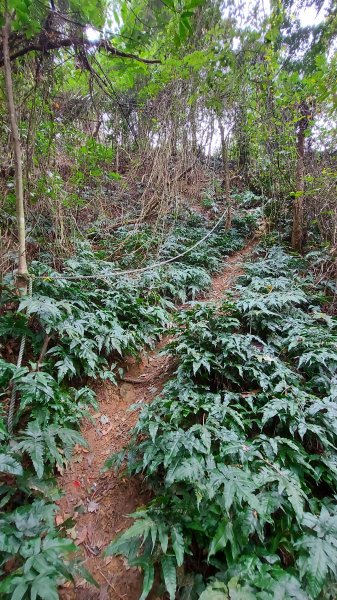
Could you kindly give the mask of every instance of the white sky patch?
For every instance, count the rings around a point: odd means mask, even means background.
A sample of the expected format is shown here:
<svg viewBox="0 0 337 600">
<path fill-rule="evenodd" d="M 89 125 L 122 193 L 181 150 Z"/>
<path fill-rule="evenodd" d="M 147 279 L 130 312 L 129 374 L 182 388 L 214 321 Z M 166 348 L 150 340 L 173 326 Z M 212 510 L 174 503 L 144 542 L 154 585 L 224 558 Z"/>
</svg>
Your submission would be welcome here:
<svg viewBox="0 0 337 600">
<path fill-rule="evenodd" d="M 96 41 L 99 39 L 100 35 L 100 34 L 98 31 L 91 27 L 87 27 L 86 30 L 86 34 L 89 41 Z"/>
<path fill-rule="evenodd" d="M 329 7 L 329 0 L 325 0 L 319 12 L 315 6 L 304 6 L 300 8 L 296 8 L 294 11 L 294 16 L 298 18 L 302 27 L 319 24 L 325 17 L 327 8 Z M 236 8 L 239 8 L 241 12 L 240 17 L 241 25 L 250 25 L 253 27 L 257 25 L 253 21 L 253 17 L 252 12 L 256 6 L 256 0 L 247 0 L 243 3 L 242 0 L 235 0 L 234 7 L 236 3 Z M 267 18 L 271 13 L 270 0 L 260 0 L 257 20 Z M 231 12 L 229 7 L 225 7 L 224 14 Z"/>
<path fill-rule="evenodd" d="M 97 41 L 100 37 L 103 32 L 107 38 L 111 35 L 118 33 L 119 26 L 116 20 L 116 14 L 113 10 L 113 4 L 109 4 L 107 10 L 107 16 L 105 24 L 102 32 L 99 31 L 90 26 L 86 27 L 86 34 L 89 41 Z M 119 19 L 118 14 L 117 19 Z"/>
<path fill-rule="evenodd" d="M 301 24 L 304 28 L 306 26 L 317 25 L 322 22 L 325 17 L 326 11 L 329 5 L 329 1 L 325 0 L 321 9 L 317 12 L 317 8 L 313 6 L 309 7 L 305 7 L 301 8 L 296 16 L 298 16 Z"/>
</svg>

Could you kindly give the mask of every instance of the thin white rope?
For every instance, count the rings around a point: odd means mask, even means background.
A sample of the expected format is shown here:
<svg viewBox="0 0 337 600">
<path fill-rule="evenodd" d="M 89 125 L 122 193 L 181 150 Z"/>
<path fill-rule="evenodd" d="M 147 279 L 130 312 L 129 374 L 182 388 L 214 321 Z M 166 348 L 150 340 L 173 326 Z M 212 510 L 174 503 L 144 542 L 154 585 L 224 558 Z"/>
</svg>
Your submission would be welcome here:
<svg viewBox="0 0 337 600">
<path fill-rule="evenodd" d="M 68 275 L 58 274 L 60 275 L 31 276 L 35 279 L 48 280 L 54 280 L 65 279 L 69 280 L 86 279 L 109 279 L 118 276 L 140 273 L 155 269 L 175 261 L 184 256 L 196 248 L 212 235 L 212 234 L 227 214 L 227 209 L 221 216 L 217 222 L 209 232 L 201 239 L 183 252 L 171 258 L 161 262 L 158 262 L 148 266 L 136 269 L 132 269 L 121 271 L 117 270 L 107 274 L 81 275 Z"/>
</svg>

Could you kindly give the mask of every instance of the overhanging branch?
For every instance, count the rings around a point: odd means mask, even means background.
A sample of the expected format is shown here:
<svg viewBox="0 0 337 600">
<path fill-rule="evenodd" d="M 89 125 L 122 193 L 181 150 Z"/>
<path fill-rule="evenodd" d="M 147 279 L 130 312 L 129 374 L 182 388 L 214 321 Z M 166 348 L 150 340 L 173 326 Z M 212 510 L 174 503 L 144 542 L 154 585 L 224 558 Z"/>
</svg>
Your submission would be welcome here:
<svg viewBox="0 0 337 600">
<path fill-rule="evenodd" d="M 13 61 L 32 52 L 46 52 L 59 49 L 72 47 L 76 49 L 84 48 L 88 50 L 93 49 L 100 51 L 104 51 L 108 54 L 114 57 L 130 59 L 147 64 L 161 64 L 161 61 L 157 59 L 148 59 L 129 53 L 121 51 L 114 47 L 106 40 L 102 40 L 92 41 L 81 38 L 63 37 L 59 37 L 55 36 L 55 33 L 48 33 L 44 32 L 38 39 L 33 41 L 21 48 L 10 53 L 10 60 Z M 0 55 L 0 67 L 4 66 L 4 61 L 3 56 Z"/>
</svg>

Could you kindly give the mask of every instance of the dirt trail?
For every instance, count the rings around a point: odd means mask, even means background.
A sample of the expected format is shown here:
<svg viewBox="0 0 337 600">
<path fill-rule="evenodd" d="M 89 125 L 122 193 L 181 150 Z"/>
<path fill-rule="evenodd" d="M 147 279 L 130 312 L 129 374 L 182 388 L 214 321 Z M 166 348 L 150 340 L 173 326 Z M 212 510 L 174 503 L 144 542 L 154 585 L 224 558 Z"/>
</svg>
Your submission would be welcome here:
<svg viewBox="0 0 337 600">
<path fill-rule="evenodd" d="M 239 265 L 252 253 L 258 242 L 254 237 L 243 249 L 237 252 L 230 257 L 226 259 L 225 267 L 221 273 L 212 278 L 212 287 L 204 300 L 211 301 L 216 301 L 221 299 L 225 290 L 231 288 L 237 278 L 245 272 Z"/>
<path fill-rule="evenodd" d="M 174 369 L 168 357 L 160 356 L 159 351 L 166 344 L 163 339 L 152 352 L 142 353 L 140 362 L 127 361 L 125 380 L 117 387 L 106 381 L 96 389 L 100 412 L 95 413 L 93 422 L 86 422 L 81 431 L 89 445 L 89 450 L 78 449 L 70 465 L 58 482 L 66 494 L 60 502 L 59 522 L 71 516 L 76 522 L 71 532 L 73 539 L 86 556 L 85 566 L 100 584 L 99 590 L 83 581 L 78 582 L 76 588 L 64 586 L 61 591 L 61 599 L 66 600 L 138 600 L 142 586 L 142 575 L 138 569 L 129 567 L 124 559 L 117 557 L 102 557 L 103 550 L 116 535 L 130 524 L 131 520 L 126 515 L 134 511 L 148 500 L 150 496 L 145 483 L 140 477 L 126 479 L 118 477 L 111 472 L 101 474 L 101 469 L 107 457 L 120 449 L 126 444 L 130 430 L 135 423 L 137 416 L 134 412 L 128 412 L 128 408 L 136 402 L 150 402 L 160 391 Z M 223 271 L 213 278 L 212 288 L 203 300 L 218 301 L 243 271 L 240 264 L 252 251 L 257 242 L 253 239 L 245 248 L 227 259 Z"/>
</svg>

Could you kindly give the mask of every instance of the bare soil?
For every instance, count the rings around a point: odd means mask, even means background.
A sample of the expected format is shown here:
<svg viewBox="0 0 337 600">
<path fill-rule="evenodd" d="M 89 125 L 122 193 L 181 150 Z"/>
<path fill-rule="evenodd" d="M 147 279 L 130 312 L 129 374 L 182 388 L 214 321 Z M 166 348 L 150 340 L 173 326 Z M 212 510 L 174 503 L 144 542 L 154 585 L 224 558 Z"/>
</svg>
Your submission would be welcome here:
<svg viewBox="0 0 337 600">
<path fill-rule="evenodd" d="M 153 351 L 143 353 L 138 363 L 134 360 L 129 360 L 124 364 L 126 375 L 117 387 L 109 382 L 104 382 L 96 389 L 100 410 L 93 415 L 92 422 L 88 421 L 83 424 L 82 433 L 88 444 L 88 449 L 78 448 L 69 467 L 59 479 L 59 484 L 65 494 L 59 503 L 60 511 L 57 517 L 58 524 L 72 516 L 75 524 L 70 531 L 70 534 L 85 556 L 85 566 L 99 583 L 99 589 L 82 580 L 78 581 L 75 588 L 72 584 L 61 587 L 60 591 L 62 600 L 138 600 L 142 586 L 142 574 L 137 568 L 130 568 L 122 557 L 103 557 L 104 550 L 116 535 L 132 523 L 132 519 L 127 516 L 149 500 L 150 492 L 141 477 L 125 478 L 116 475 L 112 472 L 100 473 L 105 461 L 112 453 L 121 449 L 128 441 L 129 433 L 137 420 L 137 413 L 127 410 L 135 403 L 150 402 L 161 390 L 165 382 L 173 372 L 174 366 L 170 358 L 161 356 L 160 352 L 168 338 L 161 340 Z M 203 301 L 219 301 L 243 271 L 240 265 L 252 251 L 257 242 L 253 240 L 243 249 L 227 259 L 223 271 L 213 278 L 212 287 Z"/>
</svg>

